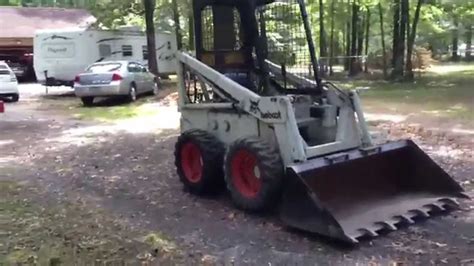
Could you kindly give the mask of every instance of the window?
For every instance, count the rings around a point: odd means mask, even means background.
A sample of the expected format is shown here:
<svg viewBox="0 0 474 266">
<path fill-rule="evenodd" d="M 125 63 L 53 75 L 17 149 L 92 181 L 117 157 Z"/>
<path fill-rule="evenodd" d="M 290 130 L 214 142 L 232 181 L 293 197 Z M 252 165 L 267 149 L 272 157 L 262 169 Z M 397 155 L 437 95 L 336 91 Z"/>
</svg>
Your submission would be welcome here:
<svg viewBox="0 0 474 266">
<path fill-rule="evenodd" d="M 133 56 L 133 49 L 131 45 L 122 45 L 122 56 L 126 57 L 130 57 Z"/>
<path fill-rule="evenodd" d="M 105 58 L 110 56 L 112 52 L 111 51 L 111 46 L 107 44 L 99 44 L 99 55 L 101 58 Z"/>
<path fill-rule="evenodd" d="M 97 73 L 110 72 L 118 70 L 121 68 L 121 64 L 119 63 L 97 63 L 92 65 L 85 71 L 93 73 Z"/>
<path fill-rule="evenodd" d="M 143 60 L 147 60 L 148 58 L 148 50 L 146 45 L 144 45 L 143 47 L 142 45 L 142 50 Z"/>
<path fill-rule="evenodd" d="M 139 65 L 135 63 L 129 63 L 127 69 L 128 67 L 128 71 L 131 72 L 141 72 L 141 69 Z"/>
</svg>

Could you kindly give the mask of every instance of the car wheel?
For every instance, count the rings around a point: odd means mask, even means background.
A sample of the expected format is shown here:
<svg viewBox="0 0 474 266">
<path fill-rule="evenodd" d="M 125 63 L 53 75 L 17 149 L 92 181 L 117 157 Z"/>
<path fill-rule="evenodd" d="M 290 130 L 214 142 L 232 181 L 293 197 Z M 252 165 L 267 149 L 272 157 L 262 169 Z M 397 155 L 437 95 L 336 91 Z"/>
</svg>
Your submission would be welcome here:
<svg viewBox="0 0 474 266">
<path fill-rule="evenodd" d="M 83 105 L 88 107 L 93 105 L 93 103 L 94 97 L 82 97 L 81 100 L 83 104 Z"/>
<path fill-rule="evenodd" d="M 153 85 L 152 95 L 156 96 L 157 95 L 159 94 L 159 86 L 157 81 L 155 81 Z"/>
<path fill-rule="evenodd" d="M 133 102 L 137 100 L 137 95 L 136 88 L 134 84 L 131 84 L 129 91 L 129 94 L 127 95 L 127 99 L 129 102 Z"/>
<path fill-rule="evenodd" d="M 15 95 L 11 96 L 11 102 L 18 102 L 19 100 L 19 94 L 13 94 Z"/>
</svg>

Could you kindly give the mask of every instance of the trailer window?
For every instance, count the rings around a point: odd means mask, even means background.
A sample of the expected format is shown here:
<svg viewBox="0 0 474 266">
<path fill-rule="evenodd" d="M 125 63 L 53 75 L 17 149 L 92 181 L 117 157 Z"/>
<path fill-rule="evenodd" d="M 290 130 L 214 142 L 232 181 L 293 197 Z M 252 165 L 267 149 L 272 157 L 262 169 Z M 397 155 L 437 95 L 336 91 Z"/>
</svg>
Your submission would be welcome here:
<svg viewBox="0 0 474 266">
<path fill-rule="evenodd" d="M 143 60 L 147 60 L 148 58 L 148 49 L 146 45 L 142 46 L 142 52 Z"/>
<path fill-rule="evenodd" d="M 133 49 L 131 45 L 122 45 L 122 55 L 125 57 L 129 57 L 133 56 Z"/>
<path fill-rule="evenodd" d="M 99 47 L 99 55 L 101 58 L 105 58 L 110 56 L 112 52 L 111 51 L 111 46 L 107 44 L 100 44 Z"/>
</svg>

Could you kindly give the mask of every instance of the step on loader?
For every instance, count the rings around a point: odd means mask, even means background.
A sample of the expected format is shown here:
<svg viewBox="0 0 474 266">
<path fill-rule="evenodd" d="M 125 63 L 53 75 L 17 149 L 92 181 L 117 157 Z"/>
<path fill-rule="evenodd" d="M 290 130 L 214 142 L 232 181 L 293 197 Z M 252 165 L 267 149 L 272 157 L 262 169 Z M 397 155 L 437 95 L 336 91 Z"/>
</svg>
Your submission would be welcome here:
<svg viewBox="0 0 474 266">
<path fill-rule="evenodd" d="M 321 79 L 318 74 L 327 67 L 318 63 L 304 0 L 277 2 L 262 0 L 193 0 L 195 39 L 195 56 L 184 52 L 178 52 L 179 108 L 181 115 L 181 133 L 175 147 L 175 162 L 179 178 L 187 190 L 194 194 L 212 193 L 226 186 L 236 207 L 249 212 L 261 212 L 274 208 L 279 208 L 281 218 L 288 226 L 356 244 L 362 236 L 377 236 L 381 230 L 396 230 L 399 225 L 413 223 L 417 217 L 428 217 L 435 213 L 458 207 L 457 198 L 466 198 L 461 187 L 411 140 L 403 140 L 377 145 L 373 144 L 357 92 L 342 89 L 332 83 Z"/>
</svg>

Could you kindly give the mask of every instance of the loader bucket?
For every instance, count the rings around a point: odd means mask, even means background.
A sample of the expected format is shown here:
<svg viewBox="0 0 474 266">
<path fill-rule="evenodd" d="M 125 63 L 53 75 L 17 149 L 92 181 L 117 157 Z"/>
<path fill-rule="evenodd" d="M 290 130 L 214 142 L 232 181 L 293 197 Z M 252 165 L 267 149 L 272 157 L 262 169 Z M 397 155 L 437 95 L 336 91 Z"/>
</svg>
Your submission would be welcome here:
<svg viewBox="0 0 474 266">
<path fill-rule="evenodd" d="M 280 213 L 282 219 L 288 226 L 356 244 L 359 238 L 365 236 L 376 237 L 381 230 L 396 230 L 398 225 L 413 223 L 413 218 L 428 217 L 434 213 L 452 209 L 459 206 L 454 198 L 467 198 L 462 189 L 454 180 L 413 142 L 408 140 L 384 144 L 370 149 L 355 149 L 314 159 L 287 168 L 287 175 Z"/>
</svg>

